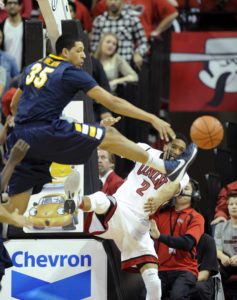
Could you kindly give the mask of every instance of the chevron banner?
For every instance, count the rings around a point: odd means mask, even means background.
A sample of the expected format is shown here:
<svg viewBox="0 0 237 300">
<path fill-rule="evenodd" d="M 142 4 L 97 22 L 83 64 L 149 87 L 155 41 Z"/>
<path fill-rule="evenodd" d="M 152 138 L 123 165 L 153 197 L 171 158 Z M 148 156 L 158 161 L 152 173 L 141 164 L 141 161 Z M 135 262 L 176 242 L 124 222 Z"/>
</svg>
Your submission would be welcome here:
<svg viewBox="0 0 237 300">
<path fill-rule="evenodd" d="M 75 300 L 75 294 L 77 300 L 80 300 L 91 296 L 91 271 L 87 271 L 52 283 L 45 281 L 14 271 L 12 271 L 12 282 L 14 282 L 14 286 L 12 288 L 11 296 L 17 299 L 26 300 L 30 300 L 55 299 L 60 300 L 64 299 L 71 300 Z"/>
<path fill-rule="evenodd" d="M 16 299 L 23 300 L 81 300 L 85 299 L 90 300 L 98 299 L 103 300 L 107 300 L 107 256 L 102 243 L 95 239 L 43 239 L 11 240 L 4 243 L 11 258 L 13 266 L 5 270 L 5 275 L 1 281 L 2 288 L 0 295 L 0 300 L 12 300 Z"/>
</svg>

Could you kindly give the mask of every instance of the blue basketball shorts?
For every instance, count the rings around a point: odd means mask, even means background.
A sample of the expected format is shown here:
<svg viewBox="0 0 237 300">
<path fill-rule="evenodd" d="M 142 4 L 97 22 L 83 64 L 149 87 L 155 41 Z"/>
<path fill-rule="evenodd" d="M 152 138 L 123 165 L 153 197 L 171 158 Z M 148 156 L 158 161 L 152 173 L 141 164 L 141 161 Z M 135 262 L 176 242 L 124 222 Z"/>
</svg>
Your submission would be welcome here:
<svg viewBox="0 0 237 300">
<path fill-rule="evenodd" d="M 59 120 L 61 119 L 50 122 L 41 122 L 24 125 L 17 125 L 12 133 L 8 137 L 7 143 L 8 145 L 8 150 L 12 148 L 18 139 L 23 139 L 31 146 L 25 158 L 17 165 L 9 183 L 8 193 L 11 195 L 23 192 L 33 188 L 33 193 L 37 193 L 41 190 L 43 185 L 51 181 L 51 176 L 49 172 L 49 168 L 52 162 L 75 165 L 86 163 L 92 154 L 92 153 L 101 143 L 105 135 L 105 128 L 97 125 L 93 125 L 82 123 L 69 123 L 65 120 Z"/>
</svg>

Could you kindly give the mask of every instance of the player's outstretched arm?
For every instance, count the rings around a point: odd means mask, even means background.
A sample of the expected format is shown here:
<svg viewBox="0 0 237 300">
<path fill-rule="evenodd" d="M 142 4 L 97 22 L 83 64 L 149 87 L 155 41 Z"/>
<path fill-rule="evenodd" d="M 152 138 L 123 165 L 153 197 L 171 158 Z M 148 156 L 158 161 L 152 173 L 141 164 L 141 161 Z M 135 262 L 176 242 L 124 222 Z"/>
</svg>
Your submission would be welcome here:
<svg viewBox="0 0 237 300">
<path fill-rule="evenodd" d="M 22 90 L 19 88 L 18 88 L 13 96 L 10 106 L 10 109 L 13 116 L 17 115 L 16 114 L 19 101 L 20 98 L 22 94 Z"/>
<path fill-rule="evenodd" d="M 116 113 L 133 118 L 144 121 L 149 123 L 159 132 L 161 139 L 165 139 L 167 142 L 170 138 L 175 139 L 175 134 L 172 129 L 170 124 L 157 117 L 153 114 L 147 112 L 133 105 L 127 101 L 121 98 L 115 96 L 111 94 L 102 88 L 98 86 L 88 90 L 87 95 L 110 110 Z"/>
<path fill-rule="evenodd" d="M 0 222 L 5 223 L 16 226 L 17 227 L 27 227 L 32 225 L 30 221 L 29 221 L 27 217 L 23 216 L 18 214 L 18 212 L 17 208 L 14 212 L 10 213 L 6 210 L 4 206 L 0 205 Z"/>
<path fill-rule="evenodd" d="M 26 142 L 21 139 L 19 139 L 13 147 L 10 153 L 9 159 L 8 160 L 1 174 L 1 191 L 5 190 L 6 187 L 13 172 L 16 165 L 24 158 L 26 154 L 29 149 L 29 145 Z"/>
</svg>

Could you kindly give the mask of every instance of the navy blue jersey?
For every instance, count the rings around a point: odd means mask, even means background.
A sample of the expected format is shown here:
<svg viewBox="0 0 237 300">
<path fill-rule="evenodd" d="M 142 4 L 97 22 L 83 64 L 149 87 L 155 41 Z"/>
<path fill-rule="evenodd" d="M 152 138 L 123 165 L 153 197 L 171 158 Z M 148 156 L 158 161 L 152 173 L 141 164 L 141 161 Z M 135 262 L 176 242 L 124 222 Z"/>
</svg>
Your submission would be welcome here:
<svg viewBox="0 0 237 300">
<path fill-rule="evenodd" d="M 84 91 L 85 93 L 97 85 L 96 81 L 85 71 L 74 66 L 60 57 L 50 54 L 49 56 L 26 67 L 25 72 L 20 87 L 23 92 L 19 102 L 15 119 L 15 124 L 22 124 L 40 121 L 51 121 L 59 118 L 63 109 L 72 99 L 76 93 L 80 90 Z"/>
</svg>

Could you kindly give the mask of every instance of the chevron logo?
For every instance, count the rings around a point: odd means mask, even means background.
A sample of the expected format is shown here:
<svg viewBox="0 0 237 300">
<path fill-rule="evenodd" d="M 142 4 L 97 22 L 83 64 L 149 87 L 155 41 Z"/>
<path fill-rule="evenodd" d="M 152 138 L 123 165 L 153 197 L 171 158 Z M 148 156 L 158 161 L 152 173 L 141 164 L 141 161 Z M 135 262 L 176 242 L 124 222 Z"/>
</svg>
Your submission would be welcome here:
<svg viewBox="0 0 237 300">
<path fill-rule="evenodd" d="M 91 296 L 91 270 L 89 270 L 73 276 L 62 279 L 52 283 L 42 280 L 14 271 L 12 271 L 12 285 L 11 296 L 18 299 L 23 300 L 40 300 L 44 299 L 65 300 L 79 300 L 87 298 Z"/>
</svg>

